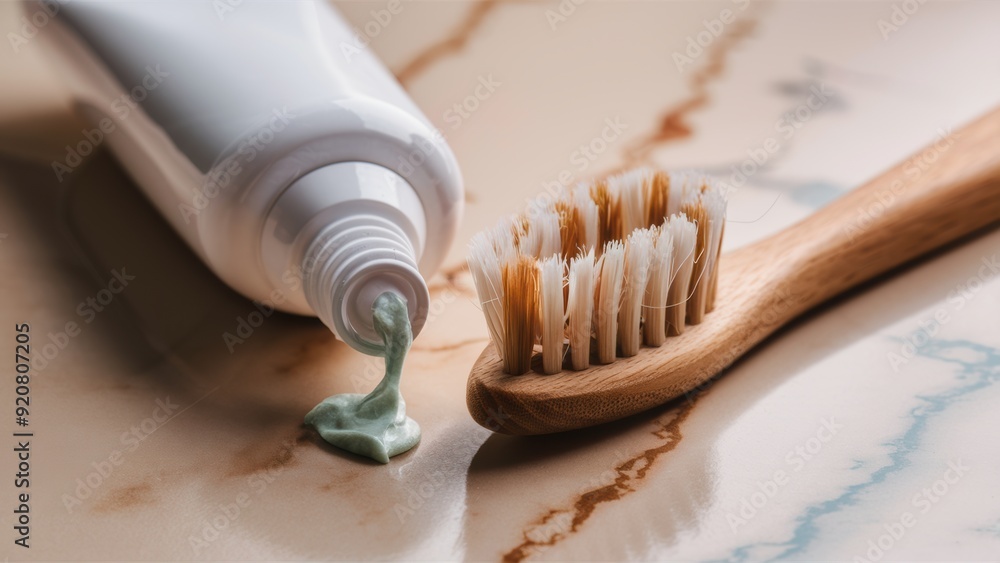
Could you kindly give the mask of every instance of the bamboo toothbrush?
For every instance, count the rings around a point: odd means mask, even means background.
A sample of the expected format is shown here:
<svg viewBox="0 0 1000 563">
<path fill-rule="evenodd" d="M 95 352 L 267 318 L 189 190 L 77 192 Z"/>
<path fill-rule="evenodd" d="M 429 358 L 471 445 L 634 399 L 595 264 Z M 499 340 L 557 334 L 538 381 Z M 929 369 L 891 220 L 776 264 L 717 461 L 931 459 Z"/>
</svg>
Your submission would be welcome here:
<svg viewBox="0 0 1000 563">
<path fill-rule="evenodd" d="M 590 426 L 635 414 L 696 389 L 787 322 L 828 299 L 941 246 L 1000 221 L 1000 112 L 999 108 L 917 154 L 797 224 L 769 238 L 720 257 L 726 195 L 711 179 L 694 174 L 637 170 L 567 191 L 533 205 L 525 214 L 504 220 L 493 230 L 478 234 L 470 244 L 469 263 L 492 341 L 474 365 L 468 381 L 467 403 L 474 420 L 492 430 L 512 434 L 543 434 Z"/>
</svg>

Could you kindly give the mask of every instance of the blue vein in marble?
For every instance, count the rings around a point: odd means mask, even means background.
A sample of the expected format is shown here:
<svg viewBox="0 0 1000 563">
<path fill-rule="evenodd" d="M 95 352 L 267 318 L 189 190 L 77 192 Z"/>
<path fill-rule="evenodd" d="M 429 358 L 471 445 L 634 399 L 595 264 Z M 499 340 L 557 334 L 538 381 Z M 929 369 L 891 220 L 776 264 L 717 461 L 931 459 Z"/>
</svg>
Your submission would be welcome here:
<svg viewBox="0 0 1000 563">
<path fill-rule="evenodd" d="M 754 549 L 770 547 L 785 549 L 768 561 L 775 561 L 789 558 L 805 551 L 819 535 L 818 519 L 857 503 L 862 493 L 883 482 L 892 474 L 899 472 L 911 464 L 909 456 L 917 449 L 931 419 L 968 395 L 985 388 L 1000 380 L 1000 349 L 965 340 L 931 340 L 917 349 L 918 355 L 955 364 L 960 368 L 956 377 L 961 384 L 933 395 L 917 395 L 924 402 L 910 410 L 909 417 L 912 423 L 903 434 L 885 444 L 890 447 L 890 463 L 874 471 L 867 481 L 847 487 L 840 496 L 810 506 L 796 520 L 796 525 L 791 539 L 785 542 L 762 542 L 736 547 L 723 561 L 746 561 L 752 558 L 751 553 Z M 962 360 L 961 352 L 976 354 L 980 358 L 976 361 Z"/>
<path fill-rule="evenodd" d="M 1000 537 L 1000 521 L 996 521 L 990 525 L 976 528 L 972 531 L 988 534 L 993 536 Z"/>
</svg>

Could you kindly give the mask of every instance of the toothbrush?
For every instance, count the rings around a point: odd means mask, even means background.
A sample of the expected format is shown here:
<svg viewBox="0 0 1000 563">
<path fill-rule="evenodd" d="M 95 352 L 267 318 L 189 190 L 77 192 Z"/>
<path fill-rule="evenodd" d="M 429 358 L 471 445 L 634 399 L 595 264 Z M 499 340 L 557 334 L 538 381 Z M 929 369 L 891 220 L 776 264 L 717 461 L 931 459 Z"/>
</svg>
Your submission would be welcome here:
<svg viewBox="0 0 1000 563">
<path fill-rule="evenodd" d="M 782 326 L 827 300 L 933 250 L 1000 221 L 1000 107 L 915 155 L 934 155 L 934 163 L 917 167 L 913 156 L 802 221 L 766 239 L 714 259 L 711 251 L 721 243 L 720 190 L 711 179 L 691 175 L 635 171 L 557 195 L 556 200 L 477 236 L 471 243 L 469 264 L 493 341 L 473 365 L 467 385 L 467 405 L 475 421 L 496 432 L 521 435 L 552 433 L 596 425 L 636 414 L 697 389 Z M 566 236 L 566 241 L 584 241 L 567 254 L 550 241 L 567 233 L 561 226 L 594 224 L 590 214 L 598 214 L 598 235 Z M 656 249 L 668 230 L 673 237 L 669 286 L 663 297 L 663 257 Z M 635 225 L 637 198 L 641 198 L 647 210 L 665 211 L 666 220 Z M 601 240 L 600 231 L 613 232 L 618 220 L 638 230 L 618 229 L 625 241 Z M 688 258 L 692 225 L 698 234 L 694 253 Z M 568 209 L 581 221 L 553 220 Z M 692 261 L 690 278 L 673 265 Z M 566 311 L 565 331 L 560 331 L 559 305 Z M 589 317 L 591 329 L 582 335 L 579 324 Z M 683 326 L 678 325 L 680 306 L 685 307 Z M 653 187 L 658 182 L 669 182 L 667 189 Z M 597 347 L 582 354 L 584 343 Z M 667 193 L 666 207 L 656 198 Z M 644 347 L 635 346 L 641 331 Z M 560 286 L 567 279 L 568 292 Z"/>
</svg>

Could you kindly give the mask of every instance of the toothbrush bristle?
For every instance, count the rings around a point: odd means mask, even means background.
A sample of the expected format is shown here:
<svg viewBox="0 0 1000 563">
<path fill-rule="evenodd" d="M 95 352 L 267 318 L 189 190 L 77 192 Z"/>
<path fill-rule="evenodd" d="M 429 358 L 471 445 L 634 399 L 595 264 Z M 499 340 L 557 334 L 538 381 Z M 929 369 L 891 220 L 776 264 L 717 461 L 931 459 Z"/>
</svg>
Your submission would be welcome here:
<svg viewBox="0 0 1000 563">
<path fill-rule="evenodd" d="M 580 213 L 574 206 L 566 194 L 562 194 L 560 198 L 553 203 L 553 208 L 559 219 L 559 226 L 561 250 L 561 254 L 563 258 L 567 259 L 573 256 L 578 248 L 582 248 L 585 243 L 583 239 L 580 222 Z"/>
<path fill-rule="evenodd" d="M 656 226 L 652 232 L 653 240 L 647 285 L 642 304 L 643 326 L 643 343 L 648 346 L 659 347 L 666 338 L 666 309 L 671 279 L 673 255 L 673 242 L 671 236 L 671 232 L 666 225 Z"/>
<path fill-rule="evenodd" d="M 643 299 L 647 286 L 649 266 L 653 247 L 653 231 L 649 228 L 636 228 L 628 237 L 625 244 L 624 275 L 619 314 L 619 347 L 621 357 L 631 357 L 638 353 L 641 343 L 641 318 Z"/>
<path fill-rule="evenodd" d="M 618 326 L 618 317 L 624 269 L 625 247 L 622 241 L 613 240 L 606 243 L 597 267 L 598 275 L 595 288 L 594 325 L 597 356 L 597 363 L 606 364 L 613 362 L 616 357 L 616 350 Z"/>
<path fill-rule="evenodd" d="M 607 181 L 598 181 L 589 190 L 598 212 L 598 224 L 597 239 L 595 247 L 600 253 L 608 242 L 622 239 L 621 201 L 618 194 L 612 190 Z"/>
<path fill-rule="evenodd" d="M 685 326 L 697 324 L 714 308 L 726 207 L 725 194 L 713 180 L 701 174 L 637 169 L 561 192 L 553 199 L 536 201 L 529 212 L 504 219 L 496 228 L 477 234 L 471 241 L 468 261 L 490 335 L 506 373 L 518 375 L 530 371 L 536 343 L 541 345 L 541 370 L 548 375 L 562 370 L 565 356 L 572 370 L 584 370 L 593 363 L 606 364 L 641 352 L 641 346 L 658 346 L 684 331 Z"/>
<path fill-rule="evenodd" d="M 559 214 L 553 209 L 548 209 L 533 219 L 531 227 L 533 231 L 537 232 L 539 249 L 537 255 L 541 257 L 546 257 L 561 254 L 562 250 L 561 237 L 561 222 Z"/>
<path fill-rule="evenodd" d="M 560 255 L 553 255 L 543 259 L 538 263 L 539 271 L 539 301 L 538 306 L 543 369 L 544 373 L 549 374 L 560 372 L 563 359 L 564 331 L 565 322 L 563 285 L 564 277 L 564 262 Z"/>
<path fill-rule="evenodd" d="M 671 280 L 667 298 L 666 319 L 666 332 L 668 336 L 676 336 L 683 333 L 685 325 L 686 302 L 688 298 L 691 278 L 695 256 L 695 247 L 697 231 L 697 226 L 683 213 L 670 217 L 663 227 L 670 232 L 673 245 L 673 260 L 671 266 Z"/>
<path fill-rule="evenodd" d="M 581 370 L 590 366 L 590 357 L 596 274 L 595 265 L 594 249 L 591 247 L 586 254 L 580 254 L 571 259 L 569 266 L 569 293 L 567 301 L 567 335 L 569 340 L 571 365 L 573 370 Z"/>
<path fill-rule="evenodd" d="M 504 290 L 502 298 L 504 327 L 503 336 L 503 368 L 506 373 L 518 375 L 528 371 L 535 339 L 538 285 L 537 272 L 537 260 L 527 255 L 519 255 L 514 257 L 504 265 L 502 275 Z"/>
<path fill-rule="evenodd" d="M 646 225 L 660 225 L 669 216 L 668 207 L 668 202 L 670 186 L 670 176 L 666 173 L 661 171 L 657 171 L 648 185 L 645 196 L 646 202 Z"/>
<path fill-rule="evenodd" d="M 691 275 L 690 286 L 692 290 L 686 304 L 686 323 L 696 325 L 702 322 L 705 305 L 704 301 L 707 293 L 705 284 L 700 283 L 702 279 L 709 280 L 706 276 L 707 261 L 710 231 L 707 218 L 707 212 L 700 198 L 696 197 L 691 198 L 682 206 L 682 210 L 697 226 L 697 233 L 694 251 L 694 263 Z"/>
<path fill-rule="evenodd" d="M 584 185 L 576 187 L 572 194 L 572 202 L 579 214 L 582 248 L 578 249 L 581 252 L 586 252 L 594 249 L 598 246 L 599 228 L 599 210 L 597 205 L 591 197 L 589 189 Z"/>
</svg>

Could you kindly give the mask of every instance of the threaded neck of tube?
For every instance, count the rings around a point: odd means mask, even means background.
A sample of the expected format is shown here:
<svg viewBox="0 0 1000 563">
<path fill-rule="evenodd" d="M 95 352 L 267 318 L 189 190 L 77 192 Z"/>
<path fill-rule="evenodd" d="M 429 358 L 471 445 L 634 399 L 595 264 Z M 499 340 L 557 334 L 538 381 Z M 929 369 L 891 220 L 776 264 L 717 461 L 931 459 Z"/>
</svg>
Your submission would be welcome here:
<svg viewBox="0 0 1000 563">
<path fill-rule="evenodd" d="M 426 321 L 429 299 L 426 283 L 418 270 L 413 244 L 403 229 L 391 220 L 374 214 L 361 214 L 343 218 L 329 225 L 316 235 L 304 254 L 302 267 L 304 274 L 303 290 L 307 301 L 316 314 L 340 339 L 366 354 L 384 355 L 384 345 L 381 336 L 374 329 L 372 307 L 376 298 L 386 291 L 395 292 L 406 301 L 413 334 L 417 335 Z"/>
</svg>

